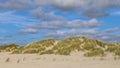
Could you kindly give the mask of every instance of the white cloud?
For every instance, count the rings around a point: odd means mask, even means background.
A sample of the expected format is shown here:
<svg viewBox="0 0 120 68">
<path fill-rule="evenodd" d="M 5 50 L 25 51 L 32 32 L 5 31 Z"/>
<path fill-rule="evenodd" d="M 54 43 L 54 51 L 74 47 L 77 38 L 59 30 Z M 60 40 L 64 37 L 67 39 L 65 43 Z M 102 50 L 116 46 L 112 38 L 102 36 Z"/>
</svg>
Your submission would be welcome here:
<svg viewBox="0 0 120 68">
<path fill-rule="evenodd" d="M 65 11 L 75 11 L 79 13 L 81 11 L 82 11 L 83 15 L 90 17 L 103 17 L 108 15 L 108 13 L 104 11 L 108 9 L 108 8 L 112 8 L 120 6 L 120 0 L 58 0 L 60 1 L 56 0 L 55 1 L 55 5 L 53 6 L 60 10 Z"/>
<path fill-rule="evenodd" d="M 120 39 L 120 35 L 113 34 L 105 33 L 101 33 L 99 34 L 98 34 L 94 37 L 97 39 L 101 40 L 105 42 L 115 42 L 119 43 L 120 41 L 119 37 Z"/>
<path fill-rule="evenodd" d="M 40 30 L 43 30 L 43 32 L 46 28 L 48 31 L 46 37 L 63 38 L 70 36 L 78 36 L 87 35 L 87 36 L 96 38 L 107 41 L 115 41 L 120 42 L 119 37 L 120 39 L 120 36 L 117 34 L 114 33 L 119 32 L 120 32 L 120 28 L 115 28 L 103 30 L 102 28 L 102 31 L 98 31 L 95 29 L 100 27 L 101 22 L 95 19 L 87 20 L 83 20 L 77 19 L 71 20 L 73 21 L 66 20 L 64 16 L 56 15 L 56 10 L 60 10 L 60 13 L 67 12 L 65 13 L 73 12 L 76 14 L 81 14 L 87 17 L 93 18 L 100 17 L 104 17 L 109 15 L 109 13 L 105 11 L 108 9 L 119 7 L 120 7 L 120 0 L 4 0 L 0 0 L 0 9 L 4 11 L 4 10 L 6 11 L 7 9 L 7 12 L 0 12 L 0 25 L 1 23 L 3 24 L 8 23 L 12 24 L 16 24 L 20 26 L 23 25 L 27 28 L 26 29 L 22 28 L 19 32 L 19 33 L 24 34 L 35 34 L 40 32 Z M 31 18 L 32 17 L 36 18 L 34 19 L 32 19 L 28 17 L 24 16 L 16 15 L 15 12 L 20 10 L 21 11 L 23 11 L 24 10 L 28 12 L 30 11 L 30 14 L 32 14 Z M 120 12 L 116 12 L 112 14 L 119 15 L 120 15 Z M 36 21 L 36 20 L 40 20 L 39 24 L 38 22 L 37 24 Z M 48 12 L 44 11 L 46 10 L 51 10 Z M 47 7 L 51 7 L 49 9 L 45 8 Z M 28 27 L 26 27 L 26 25 L 31 25 Z M 53 30 L 55 31 L 50 31 L 49 33 L 49 30 Z M 0 38 L 0 40 L 3 40 L 3 38 Z M 34 21 L 35 23 L 33 23 Z"/>
<path fill-rule="evenodd" d="M 30 26 L 30 28 L 41 29 L 73 29 L 86 28 L 96 28 L 100 26 L 101 22 L 100 22 L 95 19 L 87 20 L 89 21 L 84 20 L 81 20 L 77 19 L 79 20 L 67 21 L 62 20 L 60 21 L 61 20 L 55 21 L 51 21 L 47 22 L 49 21 L 44 22 L 34 25 Z"/>
<path fill-rule="evenodd" d="M 104 31 L 104 32 L 109 33 L 120 32 L 120 28 L 116 27 L 117 28 L 109 28 Z"/>
<path fill-rule="evenodd" d="M 32 1 L 30 0 L 5 0 L 4 2 L 0 2 L 0 8 L 8 10 L 14 10 L 14 9 L 18 10 L 22 10 L 28 8 L 32 3 Z"/>
<path fill-rule="evenodd" d="M 43 10 L 43 9 L 39 7 L 40 8 L 35 9 L 30 12 L 34 18 L 36 18 L 43 21 L 47 21 L 58 20 L 66 20 L 61 16 L 54 15 L 56 14 L 53 12 L 48 12 L 48 13 Z"/>
<path fill-rule="evenodd" d="M 17 12 L 15 11 L 7 11 L 5 12 L 0 12 L 0 24 L 11 24 L 22 27 L 25 27 L 34 23 L 36 20 L 33 19 L 28 17 L 29 16 L 23 16 L 14 14 Z"/>
<path fill-rule="evenodd" d="M 90 38 L 91 34 L 93 36 L 97 34 L 98 32 L 94 29 L 73 29 L 69 30 L 58 30 L 47 34 L 46 37 L 57 38 L 58 39 L 62 39 L 67 37 L 78 36 L 89 36 Z"/>
<path fill-rule="evenodd" d="M 116 8 L 114 7 L 119 7 L 120 5 L 120 0 L 8 0 L 5 2 L 0 2 L 0 8 L 10 10 L 12 9 L 17 10 L 23 9 L 25 10 L 29 8 L 42 7 L 42 8 L 49 7 L 55 8 L 62 11 L 62 12 L 65 11 L 69 12 L 74 11 L 79 14 L 80 13 L 81 13 L 86 16 L 89 17 L 95 18 L 96 17 L 102 17 L 110 15 L 106 12 L 107 9 Z"/>
<path fill-rule="evenodd" d="M 94 38 L 105 42 L 118 42 L 119 44 L 120 40 L 120 35 L 115 34 L 111 34 L 103 31 L 98 31 L 95 29 L 81 29 L 75 30 L 77 29 L 73 29 L 69 30 L 60 30 L 49 33 L 46 35 L 44 36 L 46 37 L 59 39 L 63 39 L 68 37 L 77 36 L 86 36 L 90 38 Z"/>
<path fill-rule="evenodd" d="M 37 29 L 27 28 L 29 29 L 24 29 L 20 30 L 20 32 L 18 33 L 25 34 L 34 34 L 38 33 L 38 30 Z"/>
</svg>

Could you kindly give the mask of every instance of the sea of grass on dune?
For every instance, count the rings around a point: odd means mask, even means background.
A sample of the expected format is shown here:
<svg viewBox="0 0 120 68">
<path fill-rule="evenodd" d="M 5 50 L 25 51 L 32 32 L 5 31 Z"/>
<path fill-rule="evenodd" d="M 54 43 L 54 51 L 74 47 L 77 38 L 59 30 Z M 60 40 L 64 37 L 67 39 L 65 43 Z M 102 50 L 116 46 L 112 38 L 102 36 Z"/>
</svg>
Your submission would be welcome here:
<svg viewBox="0 0 120 68">
<path fill-rule="evenodd" d="M 108 52 L 109 53 L 110 53 L 114 55 L 115 56 L 120 56 L 120 44 L 118 43 L 105 43 L 95 39 L 92 39 L 84 37 L 69 37 L 71 38 L 67 38 L 63 40 L 59 40 L 51 39 L 43 40 L 35 42 L 33 42 L 25 46 L 21 46 L 16 44 L 9 44 L 0 46 L 0 52 L 11 52 L 13 54 L 39 54 L 41 55 L 46 54 L 50 54 L 65 55 L 69 55 L 73 52 L 77 52 L 80 51 L 84 52 L 84 56 L 88 57 L 99 56 L 106 56 Z"/>
</svg>

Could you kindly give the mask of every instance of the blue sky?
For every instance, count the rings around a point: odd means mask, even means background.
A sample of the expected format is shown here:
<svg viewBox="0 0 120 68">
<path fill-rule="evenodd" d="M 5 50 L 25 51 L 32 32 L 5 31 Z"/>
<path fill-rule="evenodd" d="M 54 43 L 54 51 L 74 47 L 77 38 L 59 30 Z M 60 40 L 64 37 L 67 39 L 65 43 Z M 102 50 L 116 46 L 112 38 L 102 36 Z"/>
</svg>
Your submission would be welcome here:
<svg viewBox="0 0 120 68">
<path fill-rule="evenodd" d="M 0 44 L 17 43 L 17 44 L 24 45 L 30 42 L 36 41 L 49 38 L 62 39 L 69 37 L 76 36 L 86 36 L 90 38 L 94 38 L 102 41 L 109 42 L 120 42 L 120 0 L 0 0 Z"/>
</svg>

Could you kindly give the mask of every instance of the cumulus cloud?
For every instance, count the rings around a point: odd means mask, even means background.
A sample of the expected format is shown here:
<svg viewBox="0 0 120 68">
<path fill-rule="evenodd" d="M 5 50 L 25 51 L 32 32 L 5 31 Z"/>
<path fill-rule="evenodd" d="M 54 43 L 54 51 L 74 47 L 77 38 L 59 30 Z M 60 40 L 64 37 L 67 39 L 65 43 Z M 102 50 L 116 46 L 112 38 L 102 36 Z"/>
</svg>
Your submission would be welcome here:
<svg viewBox="0 0 120 68">
<path fill-rule="evenodd" d="M 100 40 L 101 40 L 105 42 L 115 42 L 119 43 L 120 41 L 119 37 L 120 39 L 120 35 L 112 34 L 106 33 L 102 33 L 101 34 L 97 34 L 97 35 L 93 37 Z"/>
<path fill-rule="evenodd" d="M 74 12 L 82 14 L 88 17 L 93 17 L 91 18 L 95 17 L 93 18 L 98 17 L 102 17 L 107 16 L 110 14 L 106 12 L 106 10 L 111 8 L 120 7 L 120 0 L 7 0 L 4 2 L 0 2 L 0 8 L 5 9 L 16 9 L 14 10 L 23 9 L 38 7 L 43 7 L 43 8 L 47 7 L 51 7 L 62 11 L 72 12 L 70 11 L 76 11 Z"/>
<path fill-rule="evenodd" d="M 92 19 L 88 21 L 82 20 L 76 20 L 68 22 L 69 23 L 65 25 L 66 27 L 71 28 L 94 28 L 100 26 L 101 22 L 100 22 L 95 19 Z"/>
<path fill-rule="evenodd" d="M 34 24 L 34 22 L 38 21 L 37 20 L 27 17 L 29 16 L 16 15 L 16 11 L 8 11 L 4 12 L 1 12 L 0 15 L 0 24 L 10 24 L 21 27 L 25 27 L 29 25 Z M 29 24 L 28 25 L 28 23 L 29 23 Z"/>
<path fill-rule="evenodd" d="M 68 37 L 77 36 L 86 36 L 90 38 L 94 38 L 105 42 L 120 42 L 120 38 L 119 40 L 120 36 L 120 35 L 107 33 L 106 31 L 106 33 L 102 31 L 98 31 L 95 29 L 80 29 L 78 30 L 73 29 L 69 30 L 60 30 L 53 32 L 49 33 L 46 35 L 44 36 L 47 37 L 59 39 L 63 39 Z"/>
<path fill-rule="evenodd" d="M 77 19 L 79 20 L 67 21 L 62 20 L 64 21 L 60 20 L 62 21 L 48 21 L 50 22 L 46 21 L 47 22 L 44 21 L 41 23 L 30 26 L 25 29 L 20 30 L 19 33 L 22 34 L 37 34 L 42 31 L 44 32 L 47 31 L 47 35 L 44 37 L 53 37 L 58 39 L 59 38 L 63 38 L 64 36 L 64 38 L 72 36 L 75 36 L 80 35 L 78 36 L 83 35 L 93 35 L 98 33 L 94 30 L 94 29 L 98 28 L 101 24 L 101 22 L 100 22 L 95 19 L 87 20 L 89 21 L 83 20 L 81 20 Z"/>
<path fill-rule="evenodd" d="M 101 22 L 95 19 L 87 20 L 74 19 L 70 20 L 66 20 L 66 18 L 65 18 L 63 13 L 65 12 L 69 14 L 71 13 L 78 14 L 82 14 L 79 16 L 83 16 L 92 18 L 109 16 L 109 13 L 105 11 L 112 8 L 120 7 L 120 0 L 0 0 L 0 7 L 1 11 L 0 9 L 0 25 L 2 23 L 16 24 L 20 26 L 21 26 L 20 23 L 21 25 L 26 27 L 27 24 L 27 28 L 26 29 L 22 28 L 19 29 L 22 29 L 18 32 L 21 34 L 36 34 L 40 32 L 40 30 L 44 30 L 42 31 L 47 33 L 46 37 L 61 38 L 63 38 L 73 36 L 81 36 L 85 35 L 89 37 L 94 37 L 92 38 L 100 39 L 106 41 L 113 41 L 120 42 L 119 37 L 120 39 L 120 36 L 115 32 L 120 32 L 120 28 L 112 28 L 100 31 L 96 30 L 101 24 Z M 20 16 L 19 14 L 19 10 L 21 11 L 25 11 L 25 13 L 27 12 L 29 17 L 30 14 L 32 18 L 32 19 L 28 17 L 24 16 L 24 14 Z M 115 12 L 117 13 L 113 13 L 116 15 L 120 14 L 119 12 Z M 1 12 L 2 11 L 6 10 L 5 11 L 7 12 Z M 3 38 L 0 38 L 0 40 L 3 40 Z M 53 31 L 49 31 L 50 30 L 55 30 Z M 4 38 L 8 37 L 10 36 L 7 36 Z M 29 11 L 31 13 L 28 13 Z M 57 14 L 58 11 L 58 16 Z M 16 12 L 17 10 L 17 14 Z M 59 13 L 60 11 L 60 15 Z M 63 15 L 61 15 L 62 13 Z M 65 16 L 67 16 L 66 14 Z M 46 29 L 47 31 L 45 31 Z M 13 34 L 12 36 L 14 36 Z M 14 10 L 16 11 L 13 11 Z M 34 18 L 36 19 L 33 19 Z M 36 23 L 37 22 L 39 23 Z"/>
<path fill-rule="evenodd" d="M 0 2 L 0 8 L 8 10 L 14 10 L 12 9 L 18 10 L 22 10 L 28 8 L 32 3 L 32 1 L 30 0 L 7 0 Z"/>
<path fill-rule="evenodd" d="M 58 20 L 66 20 L 61 16 L 54 15 L 56 14 L 53 12 L 47 12 L 49 13 L 45 12 L 42 8 L 39 8 L 35 9 L 30 12 L 32 16 L 35 16 L 33 17 L 43 21 L 47 21 Z"/>
<path fill-rule="evenodd" d="M 39 30 L 30 28 L 28 29 L 23 29 L 18 32 L 21 34 L 35 34 L 39 32 L 37 31 Z"/>
<path fill-rule="evenodd" d="M 120 28 L 116 27 L 117 28 L 110 28 L 105 30 L 104 32 L 109 33 L 120 32 Z"/>
<path fill-rule="evenodd" d="M 72 29 L 86 28 L 95 28 L 100 26 L 101 22 L 100 22 L 95 19 L 87 20 L 89 21 L 83 20 L 81 20 L 77 19 L 79 20 L 67 21 L 62 20 L 64 21 L 60 20 L 62 21 L 54 21 L 44 22 L 34 25 L 30 26 L 30 28 L 41 29 L 69 29 L 67 28 Z"/>
<path fill-rule="evenodd" d="M 99 9 L 92 8 L 87 10 L 86 9 L 83 13 L 84 16 L 85 14 L 85 16 L 94 18 L 97 17 L 104 17 L 109 15 L 109 14 L 102 10 L 98 8 Z"/>
<path fill-rule="evenodd" d="M 54 1 L 56 2 L 54 6 L 55 7 L 60 10 L 64 11 L 68 11 L 66 10 L 71 11 L 75 11 L 79 13 L 81 10 L 82 12 L 82 14 L 89 17 L 103 17 L 109 15 L 107 12 L 104 12 L 109 8 L 119 7 L 120 5 L 120 0 L 58 0 L 60 1 L 56 0 Z"/>
<path fill-rule="evenodd" d="M 60 30 L 50 33 L 47 34 L 46 37 L 50 37 L 54 38 L 61 39 L 68 37 L 75 36 L 85 36 L 86 34 L 86 36 L 90 35 L 88 36 L 92 35 L 96 35 L 98 32 L 96 30 L 92 29 L 76 29 L 78 30 L 74 29 L 70 29 L 72 30 Z"/>
</svg>

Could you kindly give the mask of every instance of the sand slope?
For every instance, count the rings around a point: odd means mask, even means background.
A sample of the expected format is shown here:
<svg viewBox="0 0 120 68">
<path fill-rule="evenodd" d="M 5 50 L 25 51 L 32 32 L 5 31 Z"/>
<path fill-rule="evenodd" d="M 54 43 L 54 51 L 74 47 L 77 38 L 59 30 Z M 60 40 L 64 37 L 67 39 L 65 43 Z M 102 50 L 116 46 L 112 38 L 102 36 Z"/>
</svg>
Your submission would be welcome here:
<svg viewBox="0 0 120 68">
<path fill-rule="evenodd" d="M 14 54 L 4 53 L 0 53 L 0 68 L 120 68 L 120 60 L 114 60 L 114 57 L 110 56 L 105 57 L 103 58 L 99 57 L 95 58 L 96 57 L 92 58 L 87 58 L 82 56 L 82 54 L 77 53 L 70 56 L 53 55 L 42 55 L 42 56 L 34 54 Z M 5 61 L 8 59 L 9 57 L 9 61 Z"/>
</svg>

